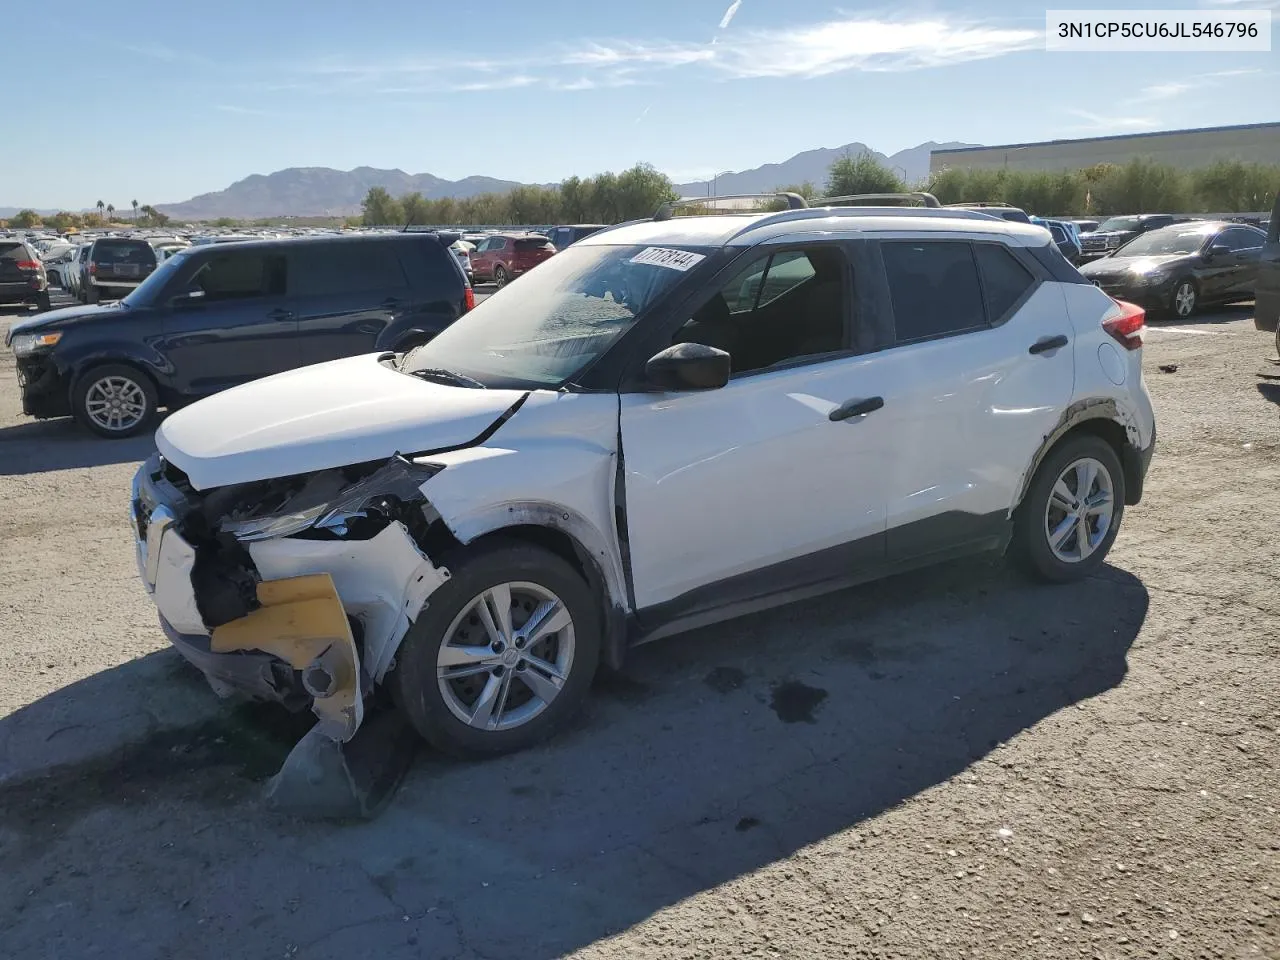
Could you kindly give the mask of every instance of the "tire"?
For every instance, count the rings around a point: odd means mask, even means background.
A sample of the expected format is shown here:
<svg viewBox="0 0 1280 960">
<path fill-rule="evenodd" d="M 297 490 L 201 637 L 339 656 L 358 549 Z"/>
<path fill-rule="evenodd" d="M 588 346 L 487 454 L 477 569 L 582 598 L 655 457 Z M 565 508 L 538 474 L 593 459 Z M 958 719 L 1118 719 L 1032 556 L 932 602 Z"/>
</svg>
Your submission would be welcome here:
<svg viewBox="0 0 1280 960">
<path fill-rule="evenodd" d="M 390 681 L 392 695 L 416 730 L 438 750 L 459 757 L 482 758 L 520 750 L 550 737 L 582 708 L 600 658 L 601 634 L 599 604 L 582 576 L 560 557 L 544 548 L 507 538 L 494 538 L 480 546 L 462 549 L 447 559 L 453 576 L 438 588 L 402 643 Z M 529 588 L 560 600 L 560 615 L 567 611 L 570 623 L 526 648 L 540 657 L 556 657 L 564 677 L 549 701 L 537 696 L 523 678 L 534 678 L 544 691 L 555 685 L 551 677 L 528 666 L 510 666 L 521 656 L 514 641 L 498 653 L 478 612 L 492 589 L 501 592 L 504 584 L 510 589 L 517 630 L 511 635 L 519 640 L 519 617 L 529 617 L 529 605 L 537 599 Z M 487 662 L 468 657 L 442 669 L 467 670 L 471 674 L 452 680 L 439 678 L 441 652 L 452 639 L 485 656 Z M 496 720 L 514 724 L 506 729 L 481 727 L 479 719 L 464 719 L 469 711 L 474 718 L 486 693 L 496 693 L 490 702 L 499 699 L 505 677 L 507 693 Z"/>
<path fill-rule="evenodd" d="M 40 292 L 36 300 L 36 304 L 38 311 L 44 312 L 52 309 L 52 304 L 51 297 L 48 287 Z"/>
<path fill-rule="evenodd" d="M 1194 281 L 1188 278 L 1177 281 L 1174 285 L 1167 308 L 1169 315 L 1177 319 L 1187 319 L 1194 314 L 1198 306 L 1198 290 Z"/>
<path fill-rule="evenodd" d="M 1066 583 L 1082 579 L 1093 573 L 1104 561 L 1116 537 L 1122 520 L 1125 496 L 1125 479 L 1119 458 L 1110 444 L 1095 435 L 1081 434 L 1068 439 L 1050 451 L 1037 470 L 1015 514 L 1012 556 L 1034 577 L 1047 582 Z M 1081 528 L 1078 515 L 1075 525 L 1066 523 L 1071 513 L 1055 495 L 1055 488 L 1061 478 L 1073 504 L 1083 475 L 1073 469 L 1071 478 L 1064 477 L 1069 469 L 1082 464 L 1086 467 L 1083 476 L 1087 479 L 1090 468 L 1096 470 L 1090 489 L 1096 499 L 1110 486 L 1106 529 L 1100 538 L 1089 540 L 1087 552 L 1081 555 L 1080 545 Z M 1091 513 L 1085 516 L 1091 538 L 1101 532 L 1101 514 Z M 1066 538 L 1056 550 L 1050 535 L 1059 530 Z"/>
<path fill-rule="evenodd" d="M 493 283 L 500 289 L 506 286 L 510 278 L 508 272 L 505 267 L 500 264 L 495 266 L 493 273 Z"/>
<path fill-rule="evenodd" d="M 72 412 L 75 419 L 92 432 L 99 436 L 111 439 L 123 439 L 141 434 L 153 426 L 157 416 L 158 398 L 156 389 L 150 378 L 135 368 L 124 364 L 106 364 L 89 369 L 77 379 L 72 390 Z M 110 421 L 117 415 L 121 418 L 119 428 L 113 428 Z M 112 399 L 120 400 L 121 406 L 114 408 L 110 406 Z"/>
<path fill-rule="evenodd" d="M 97 304 L 99 301 L 99 293 L 97 288 L 92 282 L 84 284 L 83 301 L 87 304 Z"/>
</svg>

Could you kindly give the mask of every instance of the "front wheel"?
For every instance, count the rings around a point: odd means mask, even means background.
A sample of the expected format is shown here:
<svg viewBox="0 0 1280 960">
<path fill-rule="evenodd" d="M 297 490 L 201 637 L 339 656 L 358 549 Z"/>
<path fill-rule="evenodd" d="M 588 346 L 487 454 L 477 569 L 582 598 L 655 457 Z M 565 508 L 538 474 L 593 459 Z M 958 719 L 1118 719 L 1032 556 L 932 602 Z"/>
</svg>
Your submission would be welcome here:
<svg viewBox="0 0 1280 960">
<path fill-rule="evenodd" d="M 1117 535 L 1122 517 L 1125 497 L 1124 476 L 1118 456 L 1108 443 L 1097 436 L 1081 435 L 1067 441 L 1050 452 L 1037 471 L 1015 516 L 1014 551 L 1033 575 L 1042 580 L 1063 583 L 1086 578 L 1102 564 Z"/>
<path fill-rule="evenodd" d="M 418 732 L 438 749 L 457 756 L 486 757 L 521 749 L 551 736 L 582 707 L 599 660 L 601 626 L 598 604 L 586 582 L 565 560 L 550 551 L 517 540 L 495 539 L 480 547 L 464 549 L 448 560 L 453 576 L 435 592 L 402 643 L 391 682 L 394 697 Z"/>
<path fill-rule="evenodd" d="M 72 412 L 76 419 L 85 427 L 100 436 L 112 439 L 122 439 L 142 433 L 154 423 L 157 414 L 158 400 L 156 388 L 148 377 L 132 367 L 121 364 L 109 364 L 91 369 L 79 378 L 72 391 Z"/>
<path fill-rule="evenodd" d="M 1171 296 L 1170 309 L 1172 314 L 1179 319 L 1186 319 L 1193 315 L 1198 305 L 1198 292 L 1193 281 L 1186 279 L 1178 282 L 1175 286 Z"/>
</svg>

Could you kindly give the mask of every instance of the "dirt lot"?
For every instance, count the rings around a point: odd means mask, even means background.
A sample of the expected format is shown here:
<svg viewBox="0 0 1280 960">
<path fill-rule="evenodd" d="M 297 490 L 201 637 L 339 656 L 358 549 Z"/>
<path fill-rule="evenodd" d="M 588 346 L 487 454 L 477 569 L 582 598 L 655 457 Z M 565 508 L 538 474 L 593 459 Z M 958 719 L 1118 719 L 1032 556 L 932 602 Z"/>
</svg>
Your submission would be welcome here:
<svg viewBox="0 0 1280 960">
<path fill-rule="evenodd" d="M 66 423 L 31 424 L 20 417 L 11 356 L 0 352 L 0 953 L 19 958 L 548 958 L 571 952 L 584 957 L 1280 957 L 1279 604 L 1274 574 L 1280 515 L 1280 369 L 1262 360 L 1274 349 L 1241 309 L 1151 331 L 1145 360 L 1161 436 L 1143 505 L 1128 512 L 1109 568 L 1073 588 L 1031 587 L 996 564 L 955 564 L 644 647 L 625 678 L 601 684 L 583 721 L 550 746 L 485 764 L 454 764 L 423 753 L 388 812 L 374 823 L 337 826 L 295 822 L 262 811 L 257 792 L 296 734 L 273 714 L 220 705 L 164 646 L 135 574 L 125 514 L 128 478 L 150 444 L 90 441 Z"/>
</svg>

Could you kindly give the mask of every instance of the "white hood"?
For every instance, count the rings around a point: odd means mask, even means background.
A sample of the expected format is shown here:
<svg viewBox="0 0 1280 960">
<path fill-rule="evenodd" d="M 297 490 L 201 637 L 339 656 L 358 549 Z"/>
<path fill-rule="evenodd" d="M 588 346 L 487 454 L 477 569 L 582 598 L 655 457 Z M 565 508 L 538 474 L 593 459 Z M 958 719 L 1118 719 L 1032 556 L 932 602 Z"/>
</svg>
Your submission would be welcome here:
<svg viewBox="0 0 1280 960">
<path fill-rule="evenodd" d="M 399 373 L 380 364 L 374 354 L 305 367 L 252 382 L 206 398 L 167 417 L 155 436 L 160 454 L 186 474 L 195 488 L 200 490 L 354 464 L 421 451 L 467 445 L 524 396 L 526 392 L 448 386 Z"/>
</svg>

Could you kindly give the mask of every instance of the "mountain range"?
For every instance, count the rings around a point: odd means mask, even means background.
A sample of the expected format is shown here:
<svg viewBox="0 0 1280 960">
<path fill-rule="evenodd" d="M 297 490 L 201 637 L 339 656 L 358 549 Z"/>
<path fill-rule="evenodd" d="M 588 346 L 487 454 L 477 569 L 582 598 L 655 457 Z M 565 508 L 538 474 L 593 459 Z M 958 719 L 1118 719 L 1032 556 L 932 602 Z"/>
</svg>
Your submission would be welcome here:
<svg viewBox="0 0 1280 960">
<path fill-rule="evenodd" d="M 453 182 L 427 173 L 411 175 L 398 169 L 386 170 L 362 166 L 346 172 L 324 167 L 287 168 L 270 174 L 253 174 L 220 191 L 203 194 L 182 202 L 155 205 L 158 210 L 179 221 L 210 220 L 225 217 L 249 219 L 285 216 L 345 216 L 360 212 L 360 204 L 371 187 L 383 186 L 393 197 L 416 191 L 428 199 L 451 197 L 460 199 L 491 192 L 505 192 L 523 184 L 516 181 L 473 175 Z M 937 143 L 932 141 L 886 156 L 859 142 L 805 151 L 779 163 L 768 163 L 752 169 L 722 173 L 712 181 L 696 181 L 674 185 L 681 196 L 763 192 L 808 181 L 822 190 L 830 164 L 844 154 L 870 153 L 909 183 L 921 182 L 928 174 L 930 151 L 976 145 L 958 142 Z M 18 209 L 0 207 L 0 217 L 12 216 Z"/>
</svg>

